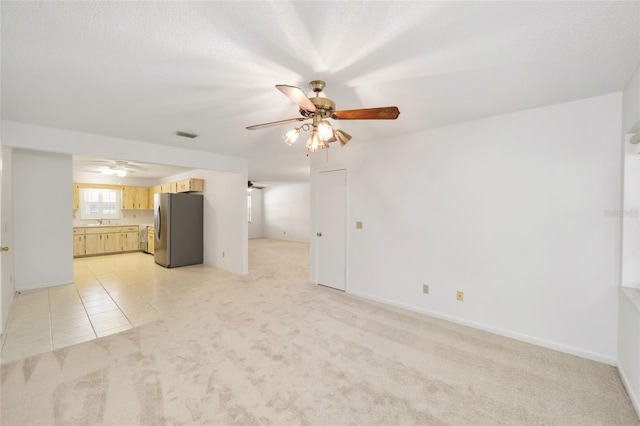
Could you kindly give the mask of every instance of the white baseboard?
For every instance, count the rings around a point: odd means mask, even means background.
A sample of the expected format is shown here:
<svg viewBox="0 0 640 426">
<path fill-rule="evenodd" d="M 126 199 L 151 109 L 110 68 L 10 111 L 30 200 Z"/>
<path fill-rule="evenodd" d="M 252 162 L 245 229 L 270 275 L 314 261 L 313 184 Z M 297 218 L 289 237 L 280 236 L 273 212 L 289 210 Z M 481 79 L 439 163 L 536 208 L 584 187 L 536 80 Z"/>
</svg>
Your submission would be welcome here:
<svg viewBox="0 0 640 426">
<path fill-rule="evenodd" d="M 347 290 L 347 293 L 363 298 L 401 308 L 442 319 L 455 323 L 467 326 L 528 343 L 587 359 L 592 360 L 613 366 L 616 366 L 617 360 L 614 358 L 551 341 L 495 327 L 480 323 L 463 319 L 435 311 L 374 296 L 356 291 Z"/>
<path fill-rule="evenodd" d="M 32 290 L 52 287 L 69 284 L 73 284 L 74 280 L 69 280 L 71 281 L 60 281 L 34 284 L 21 286 L 20 287 L 16 286 L 15 291 L 19 292 L 22 291 Z"/>
</svg>

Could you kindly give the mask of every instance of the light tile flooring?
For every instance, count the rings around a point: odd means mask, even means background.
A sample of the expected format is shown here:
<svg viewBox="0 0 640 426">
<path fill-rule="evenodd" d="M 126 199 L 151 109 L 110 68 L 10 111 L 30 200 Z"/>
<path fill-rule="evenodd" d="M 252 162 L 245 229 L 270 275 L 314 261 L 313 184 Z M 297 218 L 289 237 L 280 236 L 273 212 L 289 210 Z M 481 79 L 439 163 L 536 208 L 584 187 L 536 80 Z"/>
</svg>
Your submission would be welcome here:
<svg viewBox="0 0 640 426">
<path fill-rule="evenodd" d="M 6 362 L 120 332 L 156 319 L 173 307 L 179 289 L 174 286 L 176 270 L 168 270 L 155 264 L 153 256 L 139 252 L 123 254 L 74 259 L 74 283 L 49 288 L 26 291 L 17 294 L 10 312 L 6 330 L 0 341 L 1 346 L 0 361 Z"/>
</svg>

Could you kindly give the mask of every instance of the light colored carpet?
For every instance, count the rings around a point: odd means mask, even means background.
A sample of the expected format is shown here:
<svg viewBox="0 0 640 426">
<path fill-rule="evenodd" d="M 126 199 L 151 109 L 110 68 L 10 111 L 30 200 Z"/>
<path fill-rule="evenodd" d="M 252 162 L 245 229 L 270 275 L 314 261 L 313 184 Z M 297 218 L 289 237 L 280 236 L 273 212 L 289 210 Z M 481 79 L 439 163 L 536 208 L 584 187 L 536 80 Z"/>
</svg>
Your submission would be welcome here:
<svg viewBox="0 0 640 426">
<path fill-rule="evenodd" d="M 414 313 L 366 301 L 334 290 L 307 284 L 308 244 L 253 239 L 250 246 L 251 276 L 239 277 L 205 266 L 181 268 L 182 284 L 188 289 L 172 313 L 159 321 L 119 334 L 1 365 L 1 425 L 83 424 L 104 424 L 335 425 L 397 425 L 430 424 L 473 425 L 483 424 L 632 425 L 640 424 L 614 368 Z"/>
</svg>

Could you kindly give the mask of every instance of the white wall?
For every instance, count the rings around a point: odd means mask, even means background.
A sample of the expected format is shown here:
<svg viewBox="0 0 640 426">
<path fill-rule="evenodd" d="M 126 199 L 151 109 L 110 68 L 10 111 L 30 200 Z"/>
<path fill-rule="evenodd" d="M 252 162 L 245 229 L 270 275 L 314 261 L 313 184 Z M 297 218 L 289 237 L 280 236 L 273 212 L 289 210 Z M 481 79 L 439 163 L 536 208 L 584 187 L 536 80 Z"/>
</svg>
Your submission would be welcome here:
<svg viewBox="0 0 640 426">
<path fill-rule="evenodd" d="M 639 64 L 623 92 L 622 130 L 623 134 L 640 131 L 640 66 Z"/>
<path fill-rule="evenodd" d="M 254 189 L 247 195 L 251 197 L 252 215 L 252 221 L 248 225 L 248 234 L 249 238 L 261 238 L 264 236 L 263 227 L 263 189 Z"/>
<path fill-rule="evenodd" d="M 640 66 L 633 75 L 623 93 L 622 145 L 624 170 L 623 179 L 623 201 L 621 209 L 622 225 L 622 257 L 621 268 L 622 272 L 619 299 L 618 343 L 618 371 L 640 418 L 640 155 L 640 145 L 629 144 L 630 132 L 640 132 Z"/>
<path fill-rule="evenodd" d="M 159 183 L 159 179 L 133 177 L 129 175 L 125 177 L 119 177 L 116 175 L 102 175 L 98 173 L 76 172 L 72 173 L 74 183 L 83 183 L 106 184 L 128 186 L 141 186 L 148 187 L 155 186 Z"/>
<path fill-rule="evenodd" d="M 240 158 L 187 149 L 173 147 L 125 139 L 41 126 L 4 120 L 2 120 L 2 143 L 13 147 L 94 157 L 114 158 L 132 161 L 181 166 L 195 169 L 199 168 L 211 170 L 226 171 L 247 174 L 247 160 Z"/>
<path fill-rule="evenodd" d="M 15 286 L 17 290 L 24 290 L 73 283 L 72 249 L 73 245 L 71 228 L 72 218 L 70 206 L 72 202 L 71 183 L 71 155 L 15 149 L 13 153 L 13 206 L 15 214 L 14 220 Z"/>
<path fill-rule="evenodd" d="M 614 365 L 616 357 L 617 295 L 619 252 L 619 217 L 606 215 L 620 206 L 620 149 L 621 93 L 603 96 L 489 118 L 380 141 L 357 141 L 342 148 L 331 148 L 331 157 L 322 152 L 312 158 L 312 175 L 322 168 L 346 166 L 348 171 L 348 292 L 430 314 Z M 311 239 L 311 282 L 315 282 L 315 239 Z M 456 301 L 456 290 L 465 291 L 465 302 Z M 430 284 L 430 295 L 422 294 L 422 284 Z M 363 221 L 363 230 L 355 230 L 355 221 Z M 401 127 L 401 121 L 388 123 Z M 312 179 L 312 201 L 315 185 Z"/>
<path fill-rule="evenodd" d="M 309 242 L 310 224 L 310 185 L 307 183 L 283 185 L 264 188 L 263 197 L 263 231 L 266 238 L 305 242 Z"/>
<path fill-rule="evenodd" d="M 205 264 L 226 270 L 241 275 L 248 275 L 248 242 L 246 196 L 246 176 L 239 173 L 219 172 L 207 170 L 194 170 L 161 179 L 161 183 L 171 182 L 188 178 L 197 178 L 204 179 L 204 223 L 203 260 Z"/>
</svg>

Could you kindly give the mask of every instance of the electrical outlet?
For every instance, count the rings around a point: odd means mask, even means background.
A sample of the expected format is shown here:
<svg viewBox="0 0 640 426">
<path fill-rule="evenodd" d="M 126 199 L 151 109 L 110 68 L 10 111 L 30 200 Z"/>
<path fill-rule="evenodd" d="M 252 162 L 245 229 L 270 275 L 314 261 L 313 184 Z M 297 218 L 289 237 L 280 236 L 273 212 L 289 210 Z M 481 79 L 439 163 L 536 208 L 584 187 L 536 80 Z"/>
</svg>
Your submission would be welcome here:
<svg viewBox="0 0 640 426">
<path fill-rule="evenodd" d="M 428 294 L 429 292 L 429 285 L 425 284 L 423 286 L 423 292 L 424 294 Z"/>
<path fill-rule="evenodd" d="M 463 301 L 464 299 L 464 292 L 462 291 L 457 291 L 456 295 L 456 299 L 459 301 Z"/>
</svg>

